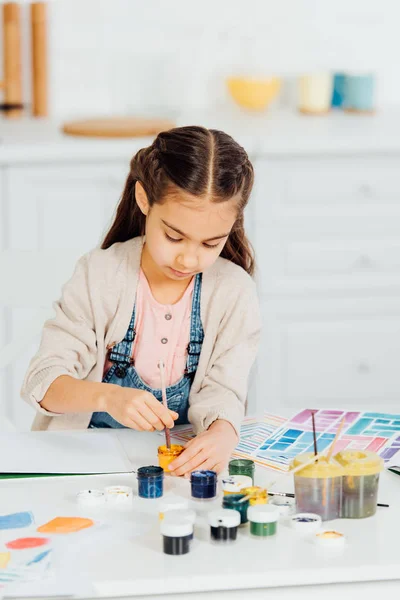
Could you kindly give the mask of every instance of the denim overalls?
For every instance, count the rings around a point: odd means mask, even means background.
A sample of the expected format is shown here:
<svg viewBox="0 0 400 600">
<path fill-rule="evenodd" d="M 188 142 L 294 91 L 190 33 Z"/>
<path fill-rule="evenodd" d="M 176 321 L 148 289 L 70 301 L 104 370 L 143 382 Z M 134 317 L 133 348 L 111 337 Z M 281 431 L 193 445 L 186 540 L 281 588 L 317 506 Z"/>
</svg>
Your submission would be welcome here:
<svg viewBox="0 0 400 600">
<path fill-rule="evenodd" d="M 180 415 L 174 424 L 181 424 L 188 423 L 189 396 L 191 385 L 197 369 L 204 336 L 200 313 L 200 306 L 202 274 L 196 275 L 192 299 L 191 321 L 190 328 L 190 338 L 185 372 L 182 378 L 175 384 L 167 388 L 168 407 Z M 135 306 L 134 308 L 128 329 L 123 340 L 112 348 L 109 357 L 112 365 L 103 378 L 103 383 L 110 383 L 118 385 L 147 391 L 153 394 L 157 400 L 162 401 L 162 394 L 161 389 L 153 389 L 144 383 L 138 374 L 133 364 L 132 355 L 132 348 L 136 333 L 134 328 L 135 320 Z M 115 420 L 112 416 L 105 412 L 94 412 L 88 428 L 124 428 L 124 426 Z"/>
</svg>

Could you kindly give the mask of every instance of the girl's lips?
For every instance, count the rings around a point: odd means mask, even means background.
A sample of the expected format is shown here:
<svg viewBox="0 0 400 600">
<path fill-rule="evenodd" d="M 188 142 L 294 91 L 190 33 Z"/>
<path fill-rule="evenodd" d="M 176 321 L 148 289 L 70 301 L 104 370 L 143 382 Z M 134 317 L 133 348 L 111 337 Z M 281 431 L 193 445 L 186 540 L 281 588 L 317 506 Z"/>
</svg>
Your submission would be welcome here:
<svg viewBox="0 0 400 600">
<path fill-rule="evenodd" d="M 178 276 L 179 277 L 187 277 L 192 275 L 194 274 L 189 272 L 189 273 L 178 271 L 170 267 L 170 269 L 174 275 Z"/>
</svg>

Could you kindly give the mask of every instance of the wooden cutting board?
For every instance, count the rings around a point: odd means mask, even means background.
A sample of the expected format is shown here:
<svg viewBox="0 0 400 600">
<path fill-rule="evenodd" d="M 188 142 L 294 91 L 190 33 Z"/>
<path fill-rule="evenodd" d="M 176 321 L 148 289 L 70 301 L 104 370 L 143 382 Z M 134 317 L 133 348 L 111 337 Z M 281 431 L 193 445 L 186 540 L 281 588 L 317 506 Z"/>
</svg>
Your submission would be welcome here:
<svg viewBox="0 0 400 600">
<path fill-rule="evenodd" d="M 125 138 L 149 136 L 154 136 L 163 131 L 173 128 L 175 124 L 167 119 L 124 117 L 114 117 L 112 118 L 96 118 L 67 122 L 62 126 L 62 130 L 65 134 L 77 136 L 92 137 L 117 138 Z"/>
</svg>

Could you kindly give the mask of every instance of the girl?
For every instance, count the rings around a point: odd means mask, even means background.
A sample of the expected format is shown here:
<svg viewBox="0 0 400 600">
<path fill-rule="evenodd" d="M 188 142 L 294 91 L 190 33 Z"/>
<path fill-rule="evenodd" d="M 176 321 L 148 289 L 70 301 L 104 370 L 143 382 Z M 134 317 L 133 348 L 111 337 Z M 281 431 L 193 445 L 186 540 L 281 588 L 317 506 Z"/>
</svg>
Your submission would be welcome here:
<svg viewBox="0 0 400 600">
<path fill-rule="evenodd" d="M 195 469 L 213 469 L 219 472 L 224 468 L 237 442 L 245 405 L 249 372 L 256 355 L 260 331 L 258 301 L 253 280 L 253 256 L 243 228 L 243 213 L 253 185 L 253 168 L 244 149 L 224 132 L 192 126 L 177 128 L 159 134 L 151 146 L 140 150 L 131 161 L 130 170 L 114 221 L 101 246 L 81 258 L 70 281 L 63 288 L 61 300 L 55 303 L 56 316 L 45 323 L 39 350 L 31 362 L 23 384 L 22 397 L 34 404 L 39 413 L 34 422 L 33 429 L 120 428 L 154 431 L 190 421 L 197 435 L 169 468 L 177 475 L 186 475 Z M 168 410 L 161 403 L 159 360 L 164 361 L 167 383 Z"/>
</svg>

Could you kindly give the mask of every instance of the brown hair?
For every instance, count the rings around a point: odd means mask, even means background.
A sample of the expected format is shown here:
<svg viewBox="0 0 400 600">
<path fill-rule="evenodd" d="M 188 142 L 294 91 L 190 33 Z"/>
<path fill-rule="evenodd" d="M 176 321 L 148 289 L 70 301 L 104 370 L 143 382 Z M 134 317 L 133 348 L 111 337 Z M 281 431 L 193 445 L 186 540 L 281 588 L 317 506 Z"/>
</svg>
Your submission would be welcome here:
<svg viewBox="0 0 400 600">
<path fill-rule="evenodd" d="M 117 242 L 122 242 L 144 234 L 146 219 L 135 200 L 135 184 L 138 180 L 145 190 L 150 206 L 162 201 L 171 184 L 192 195 L 200 197 L 209 194 L 216 203 L 226 201 L 236 196 L 238 200 L 238 216 L 222 251 L 221 256 L 240 266 L 252 275 L 254 271 L 254 256 L 252 248 L 245 234 L 243 212 L 248 201 L 253 184 L 254 174 L 252 165 L 245 150 L 228 135 L 222 131 L 194 126 L 186 126 L 163 132 L 158 135 L 151 146 L 139 150 L 130 162 L 130 170 L 114 221 L 101 246 L 104 250 Z"/>
</svg>

